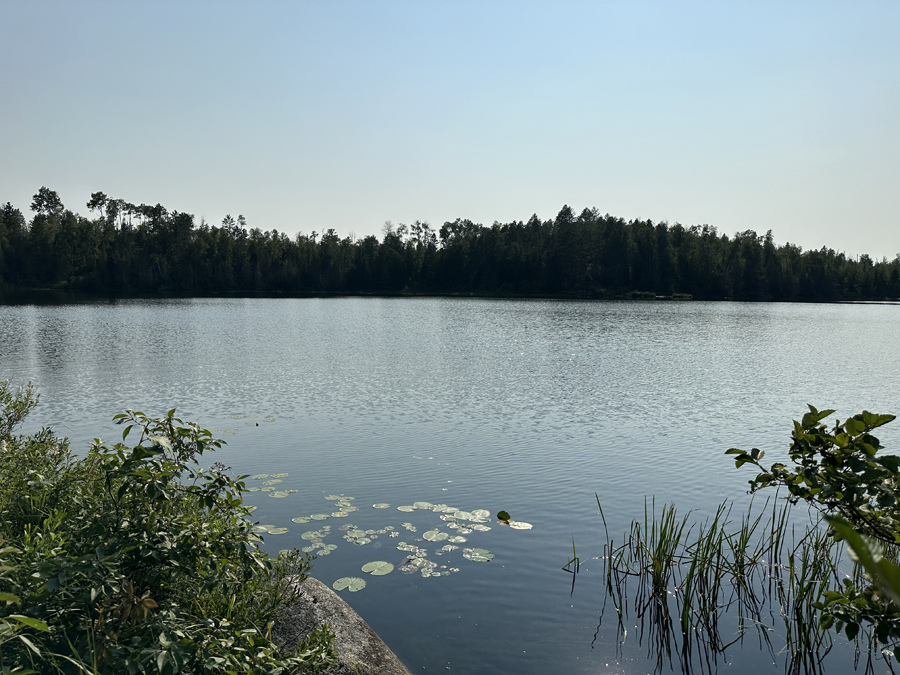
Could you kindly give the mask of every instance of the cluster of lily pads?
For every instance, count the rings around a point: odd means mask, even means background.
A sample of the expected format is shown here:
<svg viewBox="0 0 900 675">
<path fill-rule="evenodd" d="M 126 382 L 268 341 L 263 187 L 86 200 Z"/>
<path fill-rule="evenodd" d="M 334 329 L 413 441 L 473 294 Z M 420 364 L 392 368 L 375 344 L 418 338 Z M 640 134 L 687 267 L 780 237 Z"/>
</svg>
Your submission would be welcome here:
<svg viewBox="0 0 900 675">
<path fill-rule="evenodd" d="M 298 492 L 298 489 L 279 489 L 277 486 L 283 483 L 282 479 L 288 476 L 288 473 L 283 473 L 269 474 L 262 473 L 251 476 L 252 479 L 263 481 L 262 487 L 257 487 L 253 486 L 244 488 L 244 492 L 266 492 L 270 498 L 286 498 L 289 494 Z"/>
<path fill-rule="evenodd" d="M 437 504 L 421 501 L 395 507 L 400 512 L 428 511 L 439 514 L 448 531 L 435 527 L 422 533 L 416 542 L 429 542 L 438 545 L 433 552 L 433 557 L 449 555 L 466 543 L 471 532 L 489 532 L 490 512 L 484 509 L 464 510 L 442 503 Z M 429 557 L 429 551 L 416 543 L 400 541 L 396 548 L 406 554 L 396 567 L 402 574 L 417 574 L 424 578 L 446 576 L 458 572 L 461 568 L 439 563 Z M 380 537 L 399 538 L 402 534 L 391 525 L 376 529 L 364 529 L 348 522 L 336 528 L 347 542 L 359 546 L 371 544 Z M 354 505 L 355 498 L 341 493 L 324 496 L 327 501 L 333 502 L 331 511 L 292 518 L 292 523 L 303 524 L 335 518 L 344 518 L 360 509 Z M 330 555 L 339 546 L 325 541 L 333 531 L 331 526 L 323 524 L 320 528 L 302 532 L 301 537 L 307 544 L 301 551 L 318 556 Z M 394 571 L 395 564 L 378 559 L 362 566 L 362 571 L 373 576 L 384 576 Z M 248 489 L 248 491 L 266 491 L 273 497 L 274 488 L 287 474 L 255 474 L 252 479 L 264 481 L 262 488 Z M 484 548 L 462 548 L 462 558 L 474 562 L 490 562 L 495 554 Z M 366 581 L 359 577 L 343 577 L 334 582 L 333 587 L 337 590 L 359 591 L 366 586 Z M 258 524 L 251 529 L 258 534 L 286 534 L 289 528 Z M 501 518 L 500 523 L 516 529 L 531 529 L 531 524 L 511 520 Z M 410 522 L 402 522 L 401 527 L 411 533 L 418 533 L 418 528 Z M 372 505 L 374 509 L 382 510 L 391 509 L 391 504 L 380 502 Z"/>
</svg>

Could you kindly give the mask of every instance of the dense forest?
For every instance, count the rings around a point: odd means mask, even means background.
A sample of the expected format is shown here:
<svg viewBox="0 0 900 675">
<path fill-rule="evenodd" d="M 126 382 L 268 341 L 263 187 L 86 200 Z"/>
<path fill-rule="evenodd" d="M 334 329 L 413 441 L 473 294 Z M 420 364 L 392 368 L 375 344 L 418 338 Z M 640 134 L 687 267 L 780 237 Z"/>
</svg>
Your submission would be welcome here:
<svg viewBox="0 0 900 675">
<path fill-rule="evenodd" d="M 579 213 L 565 205 L 554 219 L 481 225 L 461 218 L 435 229 L 426 222 L 384 226 L 382 237 L 340 237 L 333 229 L 290 237 L 283 233 L 250 228 L 243 217 L 226 216 L 219 227 L 196 221 L 192 215 L 160 206 L 136 205 L 95 192 L 86 205 L 93 217 L 84 217 L 64 207 L 57 193 L 43 186 L 33 198 L 31 220 L 9 202 L 0 207 L 0 286 L 9 289 L 53 289 L 109 294 L 142 294 L 201 295 L 219 293 L 300 294 L 317 293 L 458 293 L 584 297 L 637 297 L 689 295 L 696 299 L 785 300 L 821 301 L 900 298 L 900 254 L 892 260 L 876 261 L 865 255 L 854 258 L 827 248 L 806 251 L 792 244 L 775 246 L 771 231 L 762 236 L 751 229 L 728 237 L 709 225 L 687 227 L 648 220 L 623 220 L 588 208 Z"/>
</svg>

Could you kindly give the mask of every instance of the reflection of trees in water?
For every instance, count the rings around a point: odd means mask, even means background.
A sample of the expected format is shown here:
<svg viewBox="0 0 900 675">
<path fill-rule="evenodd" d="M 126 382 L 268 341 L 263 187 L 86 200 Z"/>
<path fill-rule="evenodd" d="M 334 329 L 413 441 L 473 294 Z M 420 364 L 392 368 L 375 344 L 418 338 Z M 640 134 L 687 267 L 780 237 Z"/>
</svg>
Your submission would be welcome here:
<svg viewBox="0 0 900 675">
<path fill-rule="evenodd" d="M 689 523 L 690 514 L 679 516 L 673 505 L 665 505 L 657 519 L 654 504 L 647 506 L 643 520 L 634 520 L 628 533 L 618 545 L 607 535 L 602 558 L 606 591 L 594 643 L 606 618 L 616 622 L 617 657 L 622 659 L 629 625 L 637 625 L 639 644 L 646 647 L 648 659 L 655 662 L 655 673 L 670 669 L 687 673 L 713 673 L 726 662 L 726 652 L 749 647 L 767 652 L 773 661 L 784 660 L 785 672 L 794 675 L 824 673 L 824 659 L 833 647 L 831 632 L 819 625 L 819 610 L 826 601 L 825 592 L 842 587 L 843 544 L 834 541 L 818 519 L 799 531 L 792 525 L 790 504 L 777 500 L 755 513 L 752 507 L 736 523 L 731 520 L 733 506 L 724 501 L 708 521 Z M 854 667 L 873 673 L 876 660 L 894 672 L 891 662 L 880 653 L 883 646 L 873 636 L 857 637 Z"/>
</svg>

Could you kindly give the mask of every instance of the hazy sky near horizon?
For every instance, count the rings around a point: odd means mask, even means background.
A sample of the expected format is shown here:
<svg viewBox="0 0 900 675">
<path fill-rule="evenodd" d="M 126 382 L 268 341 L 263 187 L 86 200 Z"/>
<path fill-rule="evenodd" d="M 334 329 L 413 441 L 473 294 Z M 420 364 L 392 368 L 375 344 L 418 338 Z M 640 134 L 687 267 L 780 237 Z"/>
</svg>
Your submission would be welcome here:
<svg viewBox="0 0 900 675">
<path fill-rule="evenodd" d="M 159 204 L 218 224 L 226 213 L 245 215 L 250 226 L 293 234 L 335 228 L 341 236 L 379 234 L 384 221 L 442 223 L 459 217 L 485 223 L 554 217 L 564 203 L 617 216 L 716 226 L 722 232 L 772 229 L 776 241 L 894 258 L 900 251 L 900 10 L 899 2 L 548 2 L 452 1 L 214 2 L 0 2 L 0 199 L 28 212 L 32 195 L 43 185 L 58 191 L 66 206 L 87 216 L 85 204 L 94 190 L 135 203 Z"/>
</svg>

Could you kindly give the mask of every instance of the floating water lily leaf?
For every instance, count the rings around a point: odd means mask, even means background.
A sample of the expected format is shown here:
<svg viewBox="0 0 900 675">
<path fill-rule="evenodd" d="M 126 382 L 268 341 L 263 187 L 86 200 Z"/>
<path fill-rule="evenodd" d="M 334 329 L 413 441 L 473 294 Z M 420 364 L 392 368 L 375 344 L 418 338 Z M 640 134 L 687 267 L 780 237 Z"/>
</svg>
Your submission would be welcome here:
<svg viewBox="0 0 900 675">
<path fill-rule="evenodd" d="M 277 485 L 282 483 L 283 481 L 280 479 L 272 479 L 264 481 L 263 485 Z"/>
<path fill-rule="evenodd" d="M 352 540 L 354 544 L 359 545 L 364 545 L 370 543 L 372 540 L 368 537 L 359 537 Z"/>
<path fill-rule="evenodd" d="M 260 491 L 260 487 L 247 487 L 249 488 L 244 488 L 243 492 L 256 492 Z"/>
<path fill-rule="evenodd" d="M 473 524 L 470 529 L 477 531 L 481 531 L 483 532 L 488 531 L 492 528 L 491 527 L 480 524 Z"/>
<path fill-rule="evenodd" d="M 267 486 L 260 489 L 264 492 L 272 492 L 276 491 L 276 488 L 272 486 Z"/>
<path fill-rule="evenodd" d="M 442 546 L 441 551 L 448 552 L 453 552 L 451 551 L 456 550 L 460 547 L 450 544 L 449 544 Z M 448 540 L 448 541 L 452 541 L 452 538 Z"/>
<path fill-rule="evenodd" d="M 452 536 L 447 539 L 447 541 L 454 543 L 463 543 L 467 541 L 468 540 L 464 537 L 460 536 Z"/>
<path fill-rule="evenodd" d="M 256 474 L 250 477 L 253 479 L 258 480 L 260 480 L 265 479 L 269 477 L 269 474 L 263 473 L 259 473 L 261 474 Z"/>
<path fill-rule="evenodd" d="M 488 562 L 494 558 L 494 554 L 485 549 L 479 548 L 467 548 L 463 550 L 463 557 L 476 562 Z"/>
<path fill-rule="evenodd" d="M 326 500 L 335 501 L 341 499 L 341 495 L 328 495 L 324 497 Z"/>
<path fill-rule="evenodd" d="M 511 529 L 524 530 L 532 529 L 533 525 L 529 523 L 520 521 L 509 521 L 509 526 Z"/>
<path fill-rule="evenodd" d="M 468 520 L 472 520 L 476 518 L 472 513 L 464 511 L 457 511 L 453 514 L 457 519 Z"/>
<path fill-rule="evenodd" d="M 385 509 L 390 508 L 390 504 L 384 503 L 375 503 L 377 504 L 373 504 L 373 508 L 380 509 Z"/>
<path fill-rule="evenodd" d="M 343 511 L 348 513 L 358 511 L 358 507 L 342 504 L 338 504 L 337 506 Z"/>
<path fill-rule="evenodd" d="M 324 520 L 329 518 L 329 514 L 324 514 L 321 513 L 317 514 L 313 514 L 309 517 L 313 520 Z"/>
<path fill-rule="evenodd" d="M 362 566 L 361 570 L 374 576 L 380 576 L 388 574 L 394 569 L 394 565 L 385 561 L 373 561 Z"/>
<path fill-rule="evenodd" d="M 267 422 L 274 422 L 277 418 L 277 416 L 268 416 L 270 417 L 266 417 L 265 420 Z"/>
<path fill-rule="evenodd" d="M 434 505 L 428 502 L 420 502 L 422 501 L 413 503 L 413 509 L 426 510 L 431 510 Z"/>
<path fill-rule="evenodd" d="M 398 550 L 409 552 L 414 552 L 420 550 L 417 546 L 404 542 L 400 542 L 397 547 Z"/>
<path fill-rule="evenodd" d="M 356 592 L 365 588 L 366 583 L 363 579 L 355 577 L 344 577 L 337 580 L 333 583 L 333 588 L 338 591 L 347 590 L 351 592 Z"/>
<path fill-rule="evenodd" d="M 292 522 L 300 524 L 312 522 L 310 517 L 297 517 L 292 519 Z"/>
<path fill-rule="evenodd" d="M 397 510 L 403 512 L 411 512 L 415 510 L 416 509 L 412 506 L 405 505 L 397 507 Z"/>
<path fill-rule="evenodd" d="M 250 528 L 251 532 L 259 534 L 268 532 L 269 525 L 257 525 Z"/>
<path fill-rule="evenodd" d="M 449 514 L 445 514 L 440 516 L 440 519 L 445 521 L 452 522 L 456 520 L 456 516 Z"/>
<path fill-rule="evenodd" d="M 357 538 L 362 537 L 366 535 L 366 530 L 356 529 L 350 530 L 347 532 L 347 536 L 353 538 Z"/>
<path fill-rule="evenodd" d="M 497 513 L 497 519 L 502 522 L 508 522 L 511 518 L 509 513 L 505 511 L 501 511 Z"/>
<path fill-rule="evenodd" d="M 275 492 L 270 492 L 268 496 L 274 498 L 286 498 L 290 493 L 287 491 L 273 491 Z"/>
<path fill-rule="evenodd" d="M 286 534 L 289 530 L 285 527 L 268 527 L 268 533 L 274 535 Z"/>
<path fill-rule="evenodd" d="M 471 512 L 474 517 L 481 519 L 486 519 L 490 517 L 490 512 L 484 509 L 476 509 Z"/>
<path fill-rule="evenodd" d="M 323 537 L 323 533 L 320 531 L 307 531 L 309 532 L 304 532 L 301 536 L 302 539 L 310 541 L 316 539 Z"/>
<path fill-rule="evenodd" d="M 280 472 L 282 473 L 277 473 L 271 474 L 271 478 L 277 479 L 284 478 L 290 475 L 286 472 Z"/>
<path fill-rule="evenodd" d="M 337 512 L 330 513 L 331 517 L 345 517 L 349 516 L 349 512 L 339 511 Z"/>
<path fill-rule="evenodd" d="M 438 541 L 442 541 L 448 539 L 449 535 L 448 533 L 437 530 L 431 530 L 426 532 L 422 535 L 425 540 L 434 542 Z"/>
</svg>

